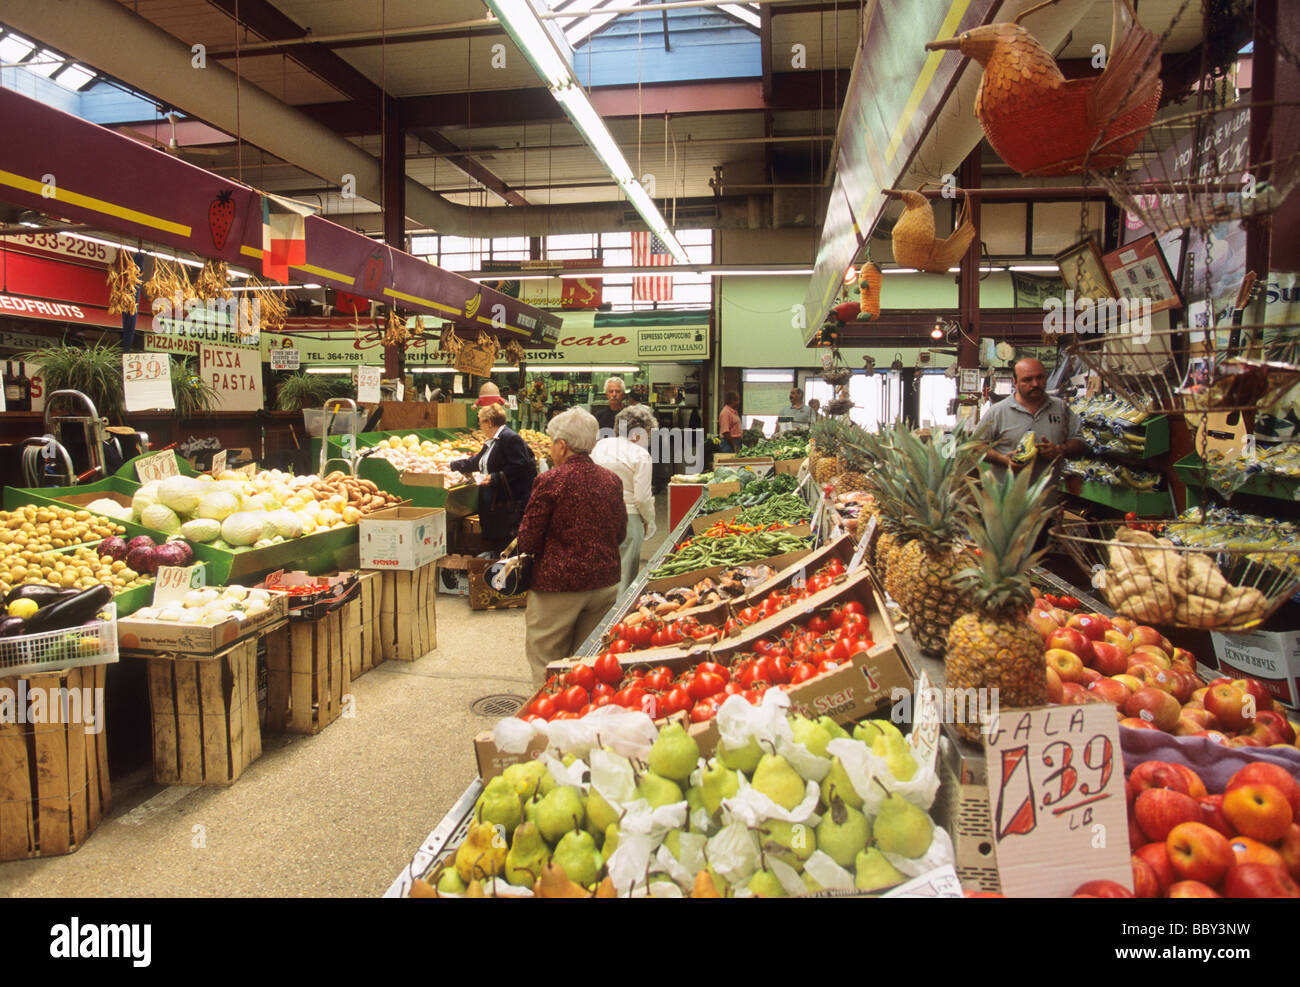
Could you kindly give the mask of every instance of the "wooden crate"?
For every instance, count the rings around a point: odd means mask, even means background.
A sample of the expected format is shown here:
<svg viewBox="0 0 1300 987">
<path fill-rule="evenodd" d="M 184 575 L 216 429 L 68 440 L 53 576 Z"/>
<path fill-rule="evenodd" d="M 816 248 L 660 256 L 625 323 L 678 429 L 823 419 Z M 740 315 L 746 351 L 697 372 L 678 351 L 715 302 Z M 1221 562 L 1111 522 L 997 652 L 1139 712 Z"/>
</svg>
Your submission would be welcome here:
<svg viewBox="0 0 1300 987">
<path fill-rule="evenodd" d="M 382 600 L 382 572 L 363 572 L 357 577 L 361 585 L 359 598 L 355 605 L 355 620 L 358 626 L 355 631 L 350 630 L 350 622 L 353 618 L 345 614 L 344 637 L 353 634 L 359 637 L 359 643 L 352 653 L 351 678 L 354 680 L 385 660 L 380 637 L 380 611 Z"/>
<path fill-rule="evenodd" d="M 159 784 L 230 785 L 262 752 L 257 693 L 257 637 L 250 637 L 212 656 L 168 655 L 148 658 L 149 693 L 152 718 L 154 779 Z"/>
<path fill-rule="evenodd" d="M 111 805 L 105 729 L 100 721 L 97 733 L 87 733 L 84 713 L 81 722 L 27 723 L 7 715 L 0 724 L 0 861 L 70 853 L 78 849 L 103 819 Z M 60 689 L 92 689 L 91 696 L 103 696 L 105 665 L 95 665 L 24 677 L 0 678 L 0 688 L 11 690 L 16 701 L 20 689 L 43 690 L 47 696 Z"/>
<path fill-rule="evenodd" d="M 436 619 L 435 606 L 438 582 L 437 562 L 409 572 L 381 572 L 382 582 L 379 627 L 380 646 L 384 660 L 415 661 L 436 648 Z"/>
<path fill-rule="evenodd" d="M 267 731 L 316 734 L 340 717 L 344 699 L 351 686 L 351 659 L 345 652 L 343 641 L 343 614 L 346 607 L 331 612 L 315 621 L 290 621 L 287 626 L 266 636 L 268 683 L 267 718 Z"/>
</svg>

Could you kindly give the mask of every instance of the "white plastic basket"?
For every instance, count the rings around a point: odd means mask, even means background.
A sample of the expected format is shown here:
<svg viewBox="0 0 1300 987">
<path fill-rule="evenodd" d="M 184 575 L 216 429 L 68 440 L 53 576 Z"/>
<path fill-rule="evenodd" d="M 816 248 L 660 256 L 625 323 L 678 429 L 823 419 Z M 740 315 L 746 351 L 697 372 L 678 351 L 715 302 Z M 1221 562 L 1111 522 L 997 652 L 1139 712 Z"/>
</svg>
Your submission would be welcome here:
<svg viewBox="0 0 1300 987">
<path fill-rule="evenodd" d="M 116 663 L 119 658 L 115 603 L 110 602 L 102 611 L 108 614 L 106 619 L 90 621 L 81 626 L 0 639 L 0 678 L 27 675 L 85 665 Z"/>
</svg>

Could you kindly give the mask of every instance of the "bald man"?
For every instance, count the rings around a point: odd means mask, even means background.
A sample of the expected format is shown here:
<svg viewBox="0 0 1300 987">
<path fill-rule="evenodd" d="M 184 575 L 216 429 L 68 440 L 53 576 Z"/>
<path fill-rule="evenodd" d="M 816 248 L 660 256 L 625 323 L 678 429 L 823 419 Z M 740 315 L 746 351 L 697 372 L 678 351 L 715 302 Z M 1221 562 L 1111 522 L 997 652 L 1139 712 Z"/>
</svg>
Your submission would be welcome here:
<svg viewBox="0 0 1300 987">
<path fill-rule="evenodd" d="M 1047 371 L 1038 359 L 1023 359 L 1014 364 L 1015 390 L 1011 395 L 993 405 L 979 427 L 978 435 L 992 443 L 986 457 L 1000 477 L 1008 469 L 1021 469 L 1011 458 L 1026 432 L 1033 431 L 1038 447 L 1038 456 L 1033 460 L 1035 475 L 1050 466 L 1059 478 L 1062 458 L 1078 456 L 1085 452 L 1079 420 L 1063 399 L 1046 393 Z M 1056 488 L 1054 484 L 1049 500 L 1056 500 Z"/>
</svg>

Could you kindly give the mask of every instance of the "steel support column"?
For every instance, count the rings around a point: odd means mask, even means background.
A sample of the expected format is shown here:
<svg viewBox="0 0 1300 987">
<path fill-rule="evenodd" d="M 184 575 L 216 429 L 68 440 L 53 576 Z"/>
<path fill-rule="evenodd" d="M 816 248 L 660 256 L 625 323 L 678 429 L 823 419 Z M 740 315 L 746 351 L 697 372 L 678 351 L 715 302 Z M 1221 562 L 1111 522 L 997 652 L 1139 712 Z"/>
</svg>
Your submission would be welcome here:
<svg viewBox="0 0 1300 987">
<path fill-rule="evenodd" d="M 958 341 L 958 366 L 968 368 L 979 367 L 980 311 L 980 253 L 981 241 L 978 232 L 980 224 L 980 198 L 972 197 L 970 201 L 971 219 L 976 228 L 977 233 L 961 262 L 959 277 L 959 319 L 962 329 Z M 961 189 L 976 189 L 982 182 L 980 149 L 978 145 L 961 164 L 957 181 Z"/>
<path fill-rule="evenodd" d="M 382 200 L 384 241 L 394 249 L 405 250 L 405 182 L 405 129 L 402 122 L 398 100 L 386 97 L 382 128 Z M 384 352 L 385 377 L 400 378 L 404 372 L 404 349 L 386 345 Z"/>
</svg>

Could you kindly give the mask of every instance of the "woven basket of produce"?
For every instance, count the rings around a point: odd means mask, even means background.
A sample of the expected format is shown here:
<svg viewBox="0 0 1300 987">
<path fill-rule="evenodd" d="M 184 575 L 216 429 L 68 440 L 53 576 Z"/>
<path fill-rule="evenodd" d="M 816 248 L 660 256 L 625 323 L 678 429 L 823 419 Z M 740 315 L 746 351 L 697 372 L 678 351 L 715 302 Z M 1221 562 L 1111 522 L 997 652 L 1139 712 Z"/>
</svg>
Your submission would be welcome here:
<svg viewBox="0 0 1300 987">
<path fill-rule="evenodd" d="M 1209 630 L 1245 630 L 1257 627 L 1300 590 L 1300 542 L 1283 529 L 1245 522 L 1208 523 L 1195 513 L 1169 523 L 1143 523 L 1131 521 L 1065 521 L 1053 532 L 1082 568 L 1091 573 L 1092 583 L 1119 615 L 1150 625 Z"/>
</svg>

